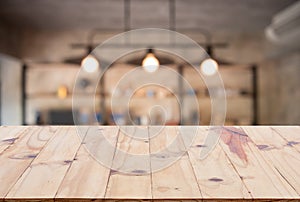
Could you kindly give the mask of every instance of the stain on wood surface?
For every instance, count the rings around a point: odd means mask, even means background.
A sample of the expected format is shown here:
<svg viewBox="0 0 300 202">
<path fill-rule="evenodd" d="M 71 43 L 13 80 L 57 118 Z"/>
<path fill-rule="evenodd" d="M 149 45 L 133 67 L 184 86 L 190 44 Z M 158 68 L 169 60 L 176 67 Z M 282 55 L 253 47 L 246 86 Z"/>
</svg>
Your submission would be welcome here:
<svg viewBox="0 0 300 202">
<path fill-rule="evenodd" d="M 2 142 L 10 144 L 14 144 L 15 142 L 18 138 L 8 138 L 10 139 L 6 139 L 2 140 Z"/>
<path fill-rule="evenodd" d="M 164 153 L 156 153 L 168 145 L 168 141 L 177 135 L 175 128 L 169 128 L 160 136 L 156 140 L 133 142 L 128 143 L 120 139 L 121 147 L 129 153 L 149 155 L 149 164 L 144 167 L 135 167 L 135 161 L 129 164 L 130 158 L 117 159 L 121 164 L 126 166 L 128 173 L 118 171 L 119 165 L 112 169 L 103 166 L 92 157 L 81 144 L 73 127 L 58 127 L 57 132 L 48 127 L 40 127 L 32 128 L 25 133 L 20 133 L 21 129 L 14 130 L 0 140 L 0 163 L 0 201 L 20 200 L 27 201 L 54 200 L 71 201 L 95 201 L 156 201 L 222 201 L 227 199 L 231 201 L 242 200 L 259 200 L 263 201 L 280 200 L 292 200 L 299 201 L 299 148 L 300 142 L 299 135 L 299 127 L 288 127 L 281 129 L 282 133 L 275 133 L 270 130 L 250 126 L 245 128 L 231 127 L 221 127 L 221 134 L 220 141 L 209 157 L 203 160 L 199 160 L 192 155 L 207 146 L 203 144 L 207 127 L 200 127 L 200 132 L 188 153 L 173 164 L 163 169 L 149 174 L 148 168 L 152 169 L 154 161 L 162 162 L 168 158 L 173 158 L 181 148 L 179 143 L 177 150 L 169 150 Z M 119 129 L 113 127 L 109 128 L 103 127 L 103 133 L 110 137 L 112 145 L 117 145 Z M 98 134 L 99 130 L 89 128 L 90 134 Z"/>
<path fill-rule="evenodd" d="M 223 179 L 215 177 L 208 179 L 209 181 L 216 182 L 222 182 L 223 180 Z"/>
<path fill-rule="evenodd" d="M 300 144 L 300 142 L 292 141 L 288 141 L 287 146 L 291 146 Z"/>
<path fill-rule="evenodd" d="M 248 159 L 245 151 L 244 148 L 245 147 L 247 142 L 251 141 L 247 134 L 241 129 L 240 129 L 233 127 L 223 127 L 221 133 L 221 139 L 229 148 L 231 152 L 235 154 L 242 160 L 246 162 L 248 162 Z"/>
</svg>

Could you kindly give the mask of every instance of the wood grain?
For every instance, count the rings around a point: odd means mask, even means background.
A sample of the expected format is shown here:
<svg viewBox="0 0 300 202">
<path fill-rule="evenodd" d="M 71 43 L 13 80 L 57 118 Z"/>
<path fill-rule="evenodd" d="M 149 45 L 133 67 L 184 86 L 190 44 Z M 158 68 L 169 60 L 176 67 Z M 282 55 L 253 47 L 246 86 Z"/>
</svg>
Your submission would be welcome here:
<svg viewBox="0 0 300 202">
<path fill-rule="evenodd" d="M 80 139 L 78 136 L 75 128 L 65 127 L 60 127 L 60 130 L 53 137 L 33 161 L 20 178 L 10 191 L 6 197 L 6 199 L 15 198 L 54 198 L 59 186 L 63 179 L 70 165 L 73 160 L 78 149 L 81 143 Z"/>
<path fill-rule="evenodd" d="M 230 127 L 224 127 L 222 132 L 220 144 L 244 182 L 254 199 L 255 198 L 290 198 L 297 197 L 297 193 L 290 187 L 286 186 L 287 184 L 285 180 L 278 174 L 277 174 L 275 169 L 267 163 L 259 153 L 259 152 L 255 145 L 244 131 L 238 128 Z"/>
<path fill-rule="evenodd" d="M 109 139 L 110 143 L 114 146 L 117 140 L 118 131 L 118 127 L 103 127 L 93 126 L 88 129 L 85 139 L 84 137 L 84 144 L 81 145 L 79 150 L 74 160 L 61 185 L 55 198 L 57 199 L 70 198 L 104 198 L 104 196 L 110 172 L 110 168 L 106 167 L 95 157 L 89 151 L 90 147 L 85 147 L 87 142 L 97 143 L 92 145 L 92 150 L 98 149 L 103 152 L 104 152 L 107 158 L 112 158 L 108 161 L 112 162 L 113 157 L 107 148 L 107 146 L 103 138 L 99 137 L 99 133 L 103 133 L 105 138 Z"/>
<path fill-rule="evenodd" d="M 175 138 L 181 135 L 175 127 L 166 127 L 155 137 L 150 140 L 151 164 L 153 166 L 156 164 L 163 163 L 167 157 L 172 161 L 175 157 L 177 160 L 170 165 L 162 165 L 161 169 L 152 173 L 152 186 L 153 198 L 158 199 L 177 199 L 190 198 L 188 199 L 202 198 L 196 179 L 193 169 L 190 162 L 183 142 L 181 138 Z M 155 154 L 158 151 L 164 151 L 159 153 L 159 155 Z M 157 164 L 154 168 L 157 169 Z"/>
<path fill-rule="evenodd" d="M 300 165 L 300 156 L 298 151 L 294 148 L 289 145 L 289 143 L 280 136 L 273 130 L 269 127 L 242 127 L 247 133 L 256 145 L 262 154 L 263 158 L 273 167 L 274 167 L 279 174 L 285 179 L 288 184 L 285 185 L 288 187 L 292 187 L 300 196 L 300 169 L 299 171 Z"/>
<path fill-rule="evenodd" d="M 298 126 L 272 126 L 271 128 L 278 133 L 281 137 L 287 141 L 288 145 L 288 146 L 292 147 L 296 149 L 300 152 L 300 127 Z"/>
<path fill-rule="evenodd" d="M 200 159 L 200 154 L 202 149 L 206 147 L 205 143 L 208 133 L 208 128 L 203 127 L 199 130 L 198 130 L 196 138 L 190 150 L 188 151 L 190 159 L 196 175 L 198 184 L 199 184 L 203 198 L 211 199 L 215 199 L 219 198 L 222 199 L 226 198 L 243 199 L 247 198 L 250 199 L 251 197 L 248 190 L 226 155 L 219 144 L 213 149 L 205 159 Z"/>
<path fill-rule="evenodd" d="M 190 145 L 193 136 L 190 129 L 183 132 L 182 127 L 167 126 L 162 129 L 154 126 L 143 126 L 140 130 L 135 127 L 97 126 L 42 126 L 10 127 L 0 126 L 0 201 L 101 201 L 105 200 L 112 201 L 233 201 L 241 200 L 275 201 L 300 201 L 300 130 L 300 126 L 230 127 L 222 127 L 220 139 L 216 146 L 205 159 L 200 159 L 200 152 L 206 148 L 205 141 L 207 137 L 207 126 L 199 127 L 194 142 Z"/>
<path fill-rule="evenodd" d="M 119 134 L 118 139 L 116 150 L 114 157 L 106 192 L 105 198 L 112 199 L 152 199 L 151 190 L 150 166 L 149 147 L 149 140 L 134 139 L 140 136 L 135 129 L 133 130 L 129 126 L 127 131 L 126 128 L 121 129 Z M 146 134 L 142 134 L 142 136 L 147 137 L 149 131 L 145 130 Z M 125 133 L 128 131 L 128 134 Z"/>
<path fill-rule="evenodd" d="M 22 175 L 47 142 L 53 135 L 56 129 L 52 127 L 39 128 L 37 127 L 30 127 L 26 132 L 26 134 L 19 136 L 19 138 L 12 142 L 10 146 L 5 152 L 0 155 L 0 163 L 1 167 L 0 172 L 0 180 L 1 184 L 0 189 L 0 198 L 4 198 L 17 181 Z M 12 129 L 11 133 L 18 133 L 21 131 Z"/>
<path fill-rule="evenodd" d="M 0 154 L 6 150 L 9 147 L 14 144 L 14 143 L 21 135 L 26 133 L 27 130 L 28 132 L 29 127 L 17 127 L 1 126 L 0 131 Z"/>
</svg>

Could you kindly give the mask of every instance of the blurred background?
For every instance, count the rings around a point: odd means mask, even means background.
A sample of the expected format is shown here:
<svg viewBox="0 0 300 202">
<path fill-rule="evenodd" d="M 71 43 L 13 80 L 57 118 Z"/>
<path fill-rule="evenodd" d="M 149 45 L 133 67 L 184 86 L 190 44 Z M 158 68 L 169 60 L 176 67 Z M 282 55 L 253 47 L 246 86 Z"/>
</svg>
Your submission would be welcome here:
<svg viewBox="0 0 300 202">
<path fill-rule="evenodd" d="M 201 45 L 213 60 L 206 64 L 197 63 L 205 75 L 214 74 L 217 69 L 222 77 L 227 97 L 227 106 L 226 125 L 270 125 L 276 124 L 285 125 L 300 124 L 300 2 L 295 0 L 227 0 L 155 0 L 149 1 L 131 0 L 0 0 L 0 125 L 47 125 L 56 124 L 65 125 L 74 124 L 72 112 L 72 93 L 78 71 L 82 65 L 87 74 L 76 83 L 80 93 L 81 104 L 74 109 L 75 118 L 82 124 L 94 124 L 93 116 L 96 116 L 100 124 L 115 124 L 116 120 L 121 124 L 132 124 L 125 115 L 128 106 L 122 104 L 122 99 L 132 94 L 129 109 L 130 117 L 136 125 L 161 124 L 164 118 L 167 125 L 209 125 L 211 118 L 211 105 L 208 90 L 200 75 L 187 63 L 173 55 L 149 48 L 143 37 L 123 42 L 125 46 L 133 46 L 142 43 L 148 50 L 136 52 L 121 58 L 113 63 L 100 82 L 89 76 L 101 71 L 96 57 L 89 55 L 93 49 L 107 39 L 125 31 L 142 28 L 161 28 L 176 31 L 189 37 Z M 110 105 L 113 90 L 123 75 L 138 66 L 142 66 L 148 56 L 153 63 L 167 66 L 179 72 L 192 86 L 193 91 L 182 88 L 180 80 L 166 76 L 159 69 L 143 68 L 147 72 L 156 71 L 163 78 L 170 78 L 173 93 L 169 90 L 155 85 L 134 89 L 130 82 L 117 91 L 120 101 L 113 120 Z M 154 111 L 151 118 L 148 112 L 155 105 L 165 106 L 165 117 Z M 84 98 L 95 94 L 95 106 L 88 106 Z M 200 106 L 189 105 L 189 99 L 195 93 Z M 177 94 L 185 104 L 182 112 L 179 111 Z M 194 54 L 190 47 L 181 43 L 183 52 Z M 112 54 L 123 46 L 112 46 L 109 50 Z M 97 85 L 96 94 L 92 88 Z M 184 119 L 180 121 L 181 112 Z"/>
</svg>

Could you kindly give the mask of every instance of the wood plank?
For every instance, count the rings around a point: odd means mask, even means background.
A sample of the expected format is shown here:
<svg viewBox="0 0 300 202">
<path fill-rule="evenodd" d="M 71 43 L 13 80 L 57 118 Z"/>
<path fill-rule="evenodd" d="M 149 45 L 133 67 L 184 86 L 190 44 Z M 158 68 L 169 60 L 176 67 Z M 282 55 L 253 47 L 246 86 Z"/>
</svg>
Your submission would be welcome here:
<svg viewBox="0 0 300 202">
<path fill-rule="evenodd" d="M 180 136 L 181 134 L 177 131 L 176 127 L 166 127 L 159 134 L 150 140 L 151 163 L 151 167 L 154 169 L 152 175 L 152 190 L 154 199 L 184 199 L 182 198 L 191 199 L 201 199 L 202 197 L 190 162 L 183 142 Z M 158 165 L 163 166 L 158 170 Z M 173 162 L 171 166 L 169 162 Z M 181 157 L 177 158 L 179 154 Z"/>
<path fill-rule="evenodd" d="M 113 126 L 100 127 L 96 126 L 90 127 L 84 140 L 84 144 L 81 145 L 79 150 L 75 158 L 76 160 L 72 164 L 63 181 L 55 198 L 57 199 L 70 198 L 83 198 L 87 199 L 98 198 L 104 198 L 106 187 L 108 180 L 110 172 L 110 168 L 106 167 L 106 163 L 109 162 L 111 166 L 114 152 L 115 151 L 111 152 L 112 147 L 114 150 L 117 139 L 118 133 L 118 128 Z M 96 159 L 99 158 L 92 153 L 97 150 L 105 156 L 105 158 L 110 158 L 105 162 L 105 166 L 101 164 L 104 163 Z M 110 141 L 111 146 L 107 145 Z M 93 144 L 91 145 L 86 145 L 87 144 Z"/>
<path fill-rule="evenodd" d="M 19 132 L 28 128 L 28 126 L 21 127 L 9 126 L 0 126 L 0 141 L 7 139 L 7 138 L 11 138 L 15 137 L 15 135 Z"/>
<path fill-rule="evenodd" d="M 42 128 L 34 127 L 28 127 L 28 130 L 26 130 L 26 134 L 24 134 L 14 141 L 6 151 L 0 155 L 0 163 L 1 167 L 0 172 L 0 180 L 1 184 L 0 189 L 0 198 L 4 198 L 17 181 L 37 155 L 54 133 L 56 129 L 55 127 L 46 127 Z"/>
<path fill-rule="evenodd" d="M 238 174 L 235 170 L 228 158 L 218 143 L 205 159 L 200 159 L 200 154 L 202 149 L 206 147 L 205 143 L 208 133 L 208 127 L 199 127 L 196 138 L 191 148 L 188 152 L 193 167 L 197 178 L 197 181 L 200 187 L 203 198 L 208 199 L 224 199 L 228 198 L 233 199 L 249 199 L 252 197 Z"/>
<path fill-rule="evenodd" d="M 152 199 L 151 190 L 150 164 L 149 149 L 149 143 L 148 139 L 144 140 L 138 139 L 134 139 L 140 137 L 148 137 L 148 132 L 147 127 L 142 127 L 144 132 L 139 132 L 133 125 L 132 127 L 128 126 L 127 128 L 128 130 L 123 131 L 125 127 L 121 128 L 119 133 L 116 152 L 115 153 L 109 179 L 105 196 L 105 198 L 114 199 Z M 126 135 L 126 131 L 133 131 L 134 132 L 130 132 L 131 136 Z M 138 134 L 143 133 L 145 134 Z"/>
<path fill-rule="evenodd" d="M 288 146 L 294 147 L 296 149 L 300 152 L 300 127 L 298 126 L 272 126 L 271 128 L 277 132 L 280 136 L 288 142 Z"/>
<path fill-rule="evenodd" d="M 299 171 L 300 165 L 300 153 L 294 148 L 290 146 L 288 142 L 281 137 L 277 132 L 273 130 L 269 127 L 264 127 L 244 127 L 243 128 L 253 141 L 257 147 L 263 155 L 262 155 L 267 162 L 275 168 L 278 172 L 287 182 L 298 194 L 300 199 L 300 169 Z"/>
<path fill-rule="evenodd" d="M 221 136 L 220 140 L 220 144 L 223 149 L 229 158 L 234 167 L 239 174 L 253 197 L 254 198 L 280 198 L 287 199 L 297 197 L 297 194 L 292 188 L 288 187 L 286 181 L 278 174 L 276 170 L 265 161 L 254 144 L 245 132 L 241 129 L 233 127 L 223 127 Z"/>
<path fill-rule="evenodd" d="M 28 131 L 29 127 L 20 127 L 6 126 L 2 126 L 0 129 L 0 154 L 2 153 L 9 147 L 22 135 L 23 135 Z"/>
<path fill-rule="evenodd" d="M 6 197 L 6 199 L 31 198 L 44 198 L 53 199 L 71 163 L 74 159 L 76 153 L 81 143 L 81 140 L 78 135 L 75 127 L 64 127 L 60 126 L 60 129 L 42 150 L 39 154 L 34 160 L 28 169 L 24 173 L 10 191 Z"/>
<path fill-rule="evenodd" d="M 278 200 L 283 201 L 300 200 L 299 192 L 300 182 L 299 171 L 300 164 L 299 147 L 298 147 L 300 127 L 235 127 L 223 128 L 223 132 L 219 143 L 206 159 L 198 160 L 201 149 L 205 148 L 206 127 L 201 127 L 191 149 L 186 154 L 186 148 L 192 136 L 182 138 L 176 127 L 166 127 L 155 136 L 157 130 L 152 126 L 145 132 L 137 131 L 132 127 L 128 127 L 128 131 L 134 131 L 132 138 L 123 130 L 118 138 L 118 127 L 90 127 L 86 134 L 87 127 L 79 128 L 82 133 L 78 134 L 75 127 L 42 127 L 28 126 L 8 128 L 0 126 L 0 138 L 6 136 L 3 140 L 18 137 L 9 144 L 2 144 L 6 149 L 0 155 L 0 200 L 73 200 L 100 200 L 104 198 L 112 201 L 121 200 L 141 200 L 174 201 L 183 200 L 200 201 L 211 200 L 215 201 L 224 200 L 252 199 L 247 192 L 247 188 L 251 192 L 253 199 L 261 201 Z M 97 135 L 99 131 L 104 132 L 102 137 Z M 183 158 L 177 159 L 178 154 L 183 154 Z M 115 153 L 116 143 L 119 150 Z M 91 151 L 85 148 L 90 147 Z M 107 141 L 103 141 L 104 136 Z"/>
</svg>

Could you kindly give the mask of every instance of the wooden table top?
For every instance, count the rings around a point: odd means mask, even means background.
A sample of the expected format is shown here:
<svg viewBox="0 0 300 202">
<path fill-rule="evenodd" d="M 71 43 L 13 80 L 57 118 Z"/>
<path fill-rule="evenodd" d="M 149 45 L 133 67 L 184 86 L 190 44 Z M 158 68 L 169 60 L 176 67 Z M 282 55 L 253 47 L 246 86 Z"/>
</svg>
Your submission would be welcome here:
<svg viewBox="0 0 300 202">
<path fill-rule="evenodd" d="M 0 200 L 15 200 L 46 199 L 52 200 L 83 199 L 90 200 L 94 199 L 129 200 L 137 199 L 162 201 L 166 199 L 179 200 L 191 200 L 200 201 L 208 199 L 236 199 L 254 200 L 279 199 L 288 200 L 293 199 L 300 200 L 300 126 L 285 127 L 281 126 L 237 127 L 223 127 L 220 138 L 216 145 L 206 158 L 199 160 L 199 152 L 206 147 L 205 142 L 208 132 L 208 127 L 200 126 L 191 147 L 179 158 L 171 164 L 157 171 L 152 170 L 155 165 L 160 165 L 154 154 L 166 148 L 180 133 L 179 127 L 173 126 L 166 127 L 156 136 L 148 139 L 149 141 L 131 138 L 124 134 L 117 126 L 81 126 L 80 130 L 85 132 L 79 136 L 75 126 L 28 126 L 12 127 L 0 126 Z M 147 160 L 143 164 L 150 173 L 139 170 L 131 170 L 127 173 L 121 172 L 117 169 L 110 169 L 114 166 L 121 169 L 126 167 L 134 169 L 135 163 L 125 156 L 119 157 L 117 152 L 107 155 L 107 159 L 111 159 L 111 168 L 103 165 L 91 155 L 87 148 L 87 137 L 96 137 L 100 130 L 116 151 L 123 151 L 127 154 L 142 155 Z M 184 141 L 179 141 L 170 149 L 164 151 L 164 155 L 159 157 L 163 160 L 184 146 Z M 90 141 L 93 147 L 106 148 L 101 142 Z M 152 127 L 146 127 L 148 132 Z"/>
</svg>

